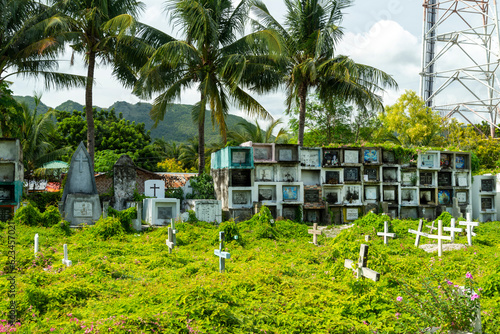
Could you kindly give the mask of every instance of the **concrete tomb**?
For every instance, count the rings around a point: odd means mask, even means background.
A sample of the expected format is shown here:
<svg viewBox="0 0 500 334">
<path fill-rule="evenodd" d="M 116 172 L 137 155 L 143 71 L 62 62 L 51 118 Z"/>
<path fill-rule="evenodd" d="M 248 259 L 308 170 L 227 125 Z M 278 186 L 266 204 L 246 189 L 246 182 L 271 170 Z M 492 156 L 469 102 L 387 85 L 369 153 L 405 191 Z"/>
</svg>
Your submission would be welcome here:
<svg viewBox="0 0 500 334">
<path fill-rule="evenodd" d="M 90 157 L 82 141 L 72 157 L 62 198 L 62 210 L 61 214 L 66 221 L 70 222 L 71 226 L 77 226 L 81 224 L 85 224 L 92 225 L 100 218 L 102 211 L 94 176 L 94 172 Z"/>
<path fill-rule="evenodd" d="M 195 211 L 196 218 L 201 221 L 222 223 L 222 201 L 219 200 L 201 199 L 191 200 L 183 200 L 183 207 L 184 211 L 192 210 Z"/>
<path fill-rule="evenodd" d="M 113 167 L 113 171 L 114 175 L 113 177 L 114 195 L 114 208 L 119 211 L 127 209 L 127 202 L 133 201 L 134 195 L 134 191 L 136 188 L 136 181 L 137 175 L 136 171 L 135 166 L 131 158 L 127 155 L 122 155 L 117 161 Z"/>
</svg>

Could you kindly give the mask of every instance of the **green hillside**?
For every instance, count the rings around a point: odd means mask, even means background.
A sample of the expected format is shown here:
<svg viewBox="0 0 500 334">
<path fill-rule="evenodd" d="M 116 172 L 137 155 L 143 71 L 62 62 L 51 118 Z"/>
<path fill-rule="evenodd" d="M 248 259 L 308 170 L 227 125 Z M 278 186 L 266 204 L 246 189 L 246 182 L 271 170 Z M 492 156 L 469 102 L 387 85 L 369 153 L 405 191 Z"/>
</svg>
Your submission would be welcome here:
<svg viewBox="0 0 500 334">
<path fill-rule="evenodd" d="M 31 96 L 14 96 L 14 98 L 18 103 L 22 104 L 26 104 L 31 110 L 35 108 L 35 101 L 33 97 Z M 38 106 L 38 112 L 40 113 L 44 113 L 48 111 L 50 107 L 46 105 L 42 102 L 40 100 L 40 104 Z"/>
<path fill-rule="evenodd" d="M 146 129 L 151 131 L 152 138 L 159 138 L 163 137 L 166 141 L 186 142 L 191 137 L 197 136 L 197 125 L 192 121 L 191 112 L 192 105 L 179 104 L 175 104 L 172 109 L 167 112 L 163 121 L 158 124 L 157 128 L 152 129 L 154 124 L 149 115 L 152 105 L 148 103 L 141 102 L 134 104 L 122 101 L 117 101 L 109 109 L 113 108 L 117 114 L 121 113 L 125 119 L 139 123 L 145 123 Z M 211 125 L 211 118 L 207 112 L 206 121 L 206 142 L 210 142 L 217 141 L 219 133 L 217 127 L 213 128 Z M 83 105 L 73 101 L 69 100 L 55 107 L 54 109 L 64 111 L 72 111 L 74 110 L 83 111 Z M 235 128 L 238 123 L 247 121 L 244 118 L 228 114 L 227 123 L 229 129 Z M 35 106 L 33 97 L 28 96 L 24 97 L 15 96 L 16 100 L 22 102 L 26 103 L 32 108 Z M 45 112 L 50 108 L 41 102 L 39 106 L 39 111 Z M 101 109 L 100 107 L 94 105 L 94 108 Z"/>
</svg>

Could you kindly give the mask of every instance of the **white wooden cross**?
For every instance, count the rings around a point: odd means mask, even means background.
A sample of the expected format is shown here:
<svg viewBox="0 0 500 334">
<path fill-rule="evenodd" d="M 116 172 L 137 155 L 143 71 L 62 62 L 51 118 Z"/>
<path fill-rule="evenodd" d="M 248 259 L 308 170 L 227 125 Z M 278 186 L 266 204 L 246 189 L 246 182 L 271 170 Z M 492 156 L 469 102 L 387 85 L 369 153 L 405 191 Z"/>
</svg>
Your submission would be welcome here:
<svg viewBox="0 0 500 334">
<path fill-rule="evenodd" d="M 67 266 L 71 266 L 72 265 L 72 261 L 70 260 L 68 260 L 68 251 L 67 244 L 65 244 L 63 245 L 64 249 L 64 259 L 62 261 L 63 264 Z"/>
<path fill-rule="evenodd" d="M 466 226 L 467 235 L 468 245 L 471 246 L 472 246 L 472 236 L 475 236 L 475 233 L 473 231 L 473 227 L 479 226 L 479 224 L 478 222 L 474 222 L 473 223 L 472 218 L 470 213 L 467 213 L 466 218 L 467 216 L 467 220 L 464 222 L 459 222 L 459 226 L 460 225 Z"/>
<path fill-rule="evenodd" d="M 429 232 L 430 233 L 432 234 L 434 230 L 435 230 L 439 229 L 434 226 L 435 225 L 435 221 L 433 221 L 431 225 L 426 225 L 426 227 L 428 227 L 430 229 Z"/>
<path fill-rule="evenodd" d="M 365 244 L 361 244 L 360 250 L 360 254 L 357 265 L 357 268 L 353 268 L 354 263 L 355 262 L 349 259 L 345 259 L 344 267 L 352 270 L 356 272 L 357 278 L 364 277 L 368 278 L 374 281 L 378 281 L 380 278 L 380 273 L 374 271 L 374 270 L 367 268 L 367 260 L 368 250 L 369 246 Z"/>
<path fill-rule="evenodd" d="M 175 227 L 175 222 L 173 218 L 171 220 L 171 225 L 173 236 L 173 242 L 176 247 L 176 237 L 177 231 Z"/>
<path fill-rule="evenodd" d="M 317 223 L 314 223 L 313 225 L 313 229 L 309 229 L 308 232 L 308 233 L 313 235 L 313 243 L 314 245 L 318 245 L 317 240 L 317 236 L 322 234 L 322 231 L 317 229 Z"/>
<path fill-rule="evenodd" d="M 166 245 L 168 246 L 169 252 L 170 253 L 172 253 L 172 251 L 176 244 L 175 245 L 175 241 L 173 231 L 171 227 L 168 227 L 168 238 L 166 241 Z"/>
<path fill-rule="evenodd" d="M 219 233 L 219 237 L 220 241 L 219 249 L 214 250 L 214 255 L 218 256 L 219 258 L 219 269 L 221 273 L 224 272 L 225 268 L 225 259 L 230 259 L 230 253 L 228 252 L 223 251 L 224 247 L 224 231 L 220 231 Z"/>
<path fill-rule="evenodd" d="M 462 228 L 457 228 L 455 218 L 452 218 L 451 220 L 450 227 L 444 227 L 443 230 L 449 232 L 451 232 L 451 242 L 454 243 L 455 241 L 455 233 L 459 233 L 464 231 L 463 230 Z"/>
<path fill-rule="evenodd" d="M 415 247 L 417 247 L 419 246 L 420 238 L 421 236 L 428 237 L 429 234 L 422 231 L 423 227 L 423 221 L 421 218 L 419 222 L 418 230 L 414 230 L 410 229 L 408 231 L 409 233 L 416 234 Z"/>
<path fill-rule="evenodd" d="M 428 235 L 428 238 L 433 239 L 437 239 L 438 241 L 438 256 L 441 257 L 442 255 L 442 242 L 443 240 L 447 240 L 451 241 L 451 236 L 444 236 L 442 235 L 443 231 L 442 222 L 440 219 L 438 222 L 438 235 Z"/>
<path fill-rule="evenodd" d="M 383 236 L 384 238 L 384 244 L 387 245 L 388 245 L 388 237 L 395 238 L 396 236 L 396 234 L 394 233 L 389 233 L 388 224 L 388 223 L 386 220 L 384 223 L 384 232 L 379 232 L 378 231 L 377 236 Z"/>
<path fill-rule="evenodd" d="M 39 248 L 39 237 L 38 232 L 36 235 L 35 233 L 34 242 L 34 251 L 35 257 L 38 252 Z"/>
</svg>

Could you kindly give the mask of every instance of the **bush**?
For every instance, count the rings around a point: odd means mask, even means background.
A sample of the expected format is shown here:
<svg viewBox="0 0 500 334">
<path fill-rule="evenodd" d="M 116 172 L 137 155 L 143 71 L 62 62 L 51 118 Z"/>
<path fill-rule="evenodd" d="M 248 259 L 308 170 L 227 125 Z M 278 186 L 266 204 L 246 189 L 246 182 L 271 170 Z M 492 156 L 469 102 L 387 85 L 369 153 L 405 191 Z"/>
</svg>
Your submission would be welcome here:
<svg viewBox="0 0 500 334">
<path fill-rule="evenodd" d="M 62 218 L 59 211 L 57 207 L 53 206 L 48 206 L 45 211 L 45 212 L 42 213 L 43 226 L 50 227 L 51 227 L 61 222 Z"/>
<path fill-rule="evenodd" d="M 215 199 L 215 192 L 213 184 L 213 178 L 208 173 L 204 173 L 196 177 L 190 177 L 189 181 L 193 190 L 193 194 L 187 194 L 185 199 Z"/>
<path fill-rule="evenodd" d="M 32 204 L 36 206 L 41 213 L 45 211 L 47 207 L 53 206 L 58 207 L 58 203 L 61 199 L 62 195 L 62 191 L 58 191 L 60 192 L 49 192 L 33 193 L 28 195 L 27 198 Z"/>
<path fill-rule="evenodd" d="M 124 235 L 125 231 L 119 218 L 113 217 L 111 216 L 104 219 L 101 217 L 91 229 L 91 233 L 96 237 L 100 237 L 103 241 L 113 237 Z"/>
<path fill-rule="evenodd" d="M 132 220 L 137 218 L 137 210 L 135 207 L 131 207 L 125 210 L 121 211 L 116 210 L 111 207 L 108 207 L 108 215 L 118 218 L 125 232 L 131 232 L 133 231 L 132 224 Z"/>
<path fill-rule="evenodd" d="M 243 245 L 243 239 L 240 233 L 237 224 L 233 221 L 235 220 L 231 220 L 224 222 L 219 225 L 219 229 L 215 237 L 216 239 L 216 243 L 220 242 L 219 241 L 219 233 L 220 231 L 224 231 L 225 241 L 228 242 L 235 241 L 241 245 Z"/>
<path fill-rule="evenodd" d="M 29 226 L 43 226 L 42 215 L 37 207 L 30 203 L 25 206 L 21 206 L 16 212 L 13 219 L 16 224 L 21 224 Z"/>
</svg>

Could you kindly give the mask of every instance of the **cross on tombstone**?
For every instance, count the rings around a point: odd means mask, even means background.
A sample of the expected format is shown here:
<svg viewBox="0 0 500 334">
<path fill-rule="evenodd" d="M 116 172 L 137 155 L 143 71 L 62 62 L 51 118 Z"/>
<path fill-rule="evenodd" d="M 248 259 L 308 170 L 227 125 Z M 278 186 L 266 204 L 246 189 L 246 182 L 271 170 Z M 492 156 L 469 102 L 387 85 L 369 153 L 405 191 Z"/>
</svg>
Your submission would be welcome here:
<svg viewBox="0 0 500 334">
<path fill-rule="evenodd" d="M 474 222 L 473 223 L 472 218 L 470 213 L 467 213 L 466 218 L 467 216 L 467 220 L 464 223 L 463 221 L 459 223 L 459 225 L 466 226 L 467 237 L 468 245 L 471 246 L 472 246 L 472 236 L 475 236 L 475 233 L 473 231 L 473 227 L 479 226 L 479 224 L 478 222 Z"/>
<path fill-rule="evenodd" d="M 423 221 L 424 220 L 420 219 L 418 229 L 416 230 L 409 229 L 408 232 L 414 234 L 416 234 L 415 247 L 417 247 L 419 246 L 420 238 L 421 236 L 428 237 L 428 234 L 422 231 L 423 229 Z"/>
<path fill-rule="evenodd" d="M 313 226 L 313 228 L 308 230 L 308 233 L 313 235 L 313 243 L 314 245 L 318 245 L 317 240 L 317 236 L 322 234 L 322 231 L 317 229 L 317 223 L 314 223 Z"/>
<path fill-rule="evenodd" d="M 155 198 L 156 196 L 156 190 L 161 188 L 159 187 L 155 184 L 154 183 L 153 187 L 150 187 L 150 189 L 153 189 L 154 195 Z"/>
<path fill-rule="evenodd" d="M 463 232 L 463 229 L 461 228 L 457 228 L 455 218 L 452 218 L 450 223 L 450 227 L 444 227 L 443 230 L 449 232 L 451 232 L 451 242 L 454 243 L 455 241 L 455 233 Z"/>
<path fill-rule="evenodd" d="M 172 251 L 176 244 L 175 243 L 174 235 L 173 230 L 171 227 L 168 227 L 168 238 L 166 241 L 166 245 L 168 246 L 169 252 L 170 253 L 172 253 Z"/>
<path fill-rule="evenodd" d="M 224 272 L 225 268 L 225 259 L 230 259 L 230 253 L 228 252 L 223 251 L 224 247 L 224 231 L 220 231 L 219 234 L 220 243 L 219 248 L 214 250 L 214 255 L 215 255 L 219 257 L 219 267 L 220 273 Z"/>
<path fill-rule="evenodd" d="M 374 271 L 374 270 L 367 268 L 367 260 L 368 250 L 369 246 L 365 244 L 361 244 L 359 257 L 356 270 L 353 267 L 354 261 L 349 259 L 345 259 L 344 268 L 351 269 L 356 272 L 357 278 L 364 277 L 368 278 L 374 281 L 379 281 L 380 277 L 380 273 Z"/>
<path fill-rule="evenodd" d="M 62 261 L 63 264 L 67 266 L 71 266 L 72 265 L 72 261 L 70 260 L 68 260 L 68 251 L 67 244 L 65 244 L 63 245 L 64 249 L 64 259 Z"/>
<path fill-rule="evenodd" d="M 39 248 L 39 237 L 38 232 L 36 235 L 35 233 L 34 242 L 34 251 L 35 257 L 38 252 Z"/>
<path fill-rule="evenodd" d="M 379 232 L 378 231 L 377 236 L 383 236 L 384 238 L 384 244 L 387 245 L 388 245 L 388 237 L 395 238 L 396 236 L 396 234 L 394 233 L 389 233 L 388 224 L 388 223 L 386 220 L 384 223 L 384 232 Z"/>
<path fill-rule="evenodd" d="M 442 242 L 443 240 L 447 240 L 451 241 L 451 236 L 443 236 L 443 229 L 442 222 L 440 219 L 438 222 L 438 235 L 428 235 L 428 238 L 433 239 L 437 239 L 438 241 L 438 256 L 441 257 L 442 255 Z"/>
<path fill-rule="evenodd" d="M 85 156 L 84 154 L 82 157 L 81 153 L 75 160 L 76 161 L 79 163 L 79 172 L 81 173 L 83 172 L 82 167 L 82 163 L 84 162 L 88 162 L 88 160 Z"/>
</svg>

